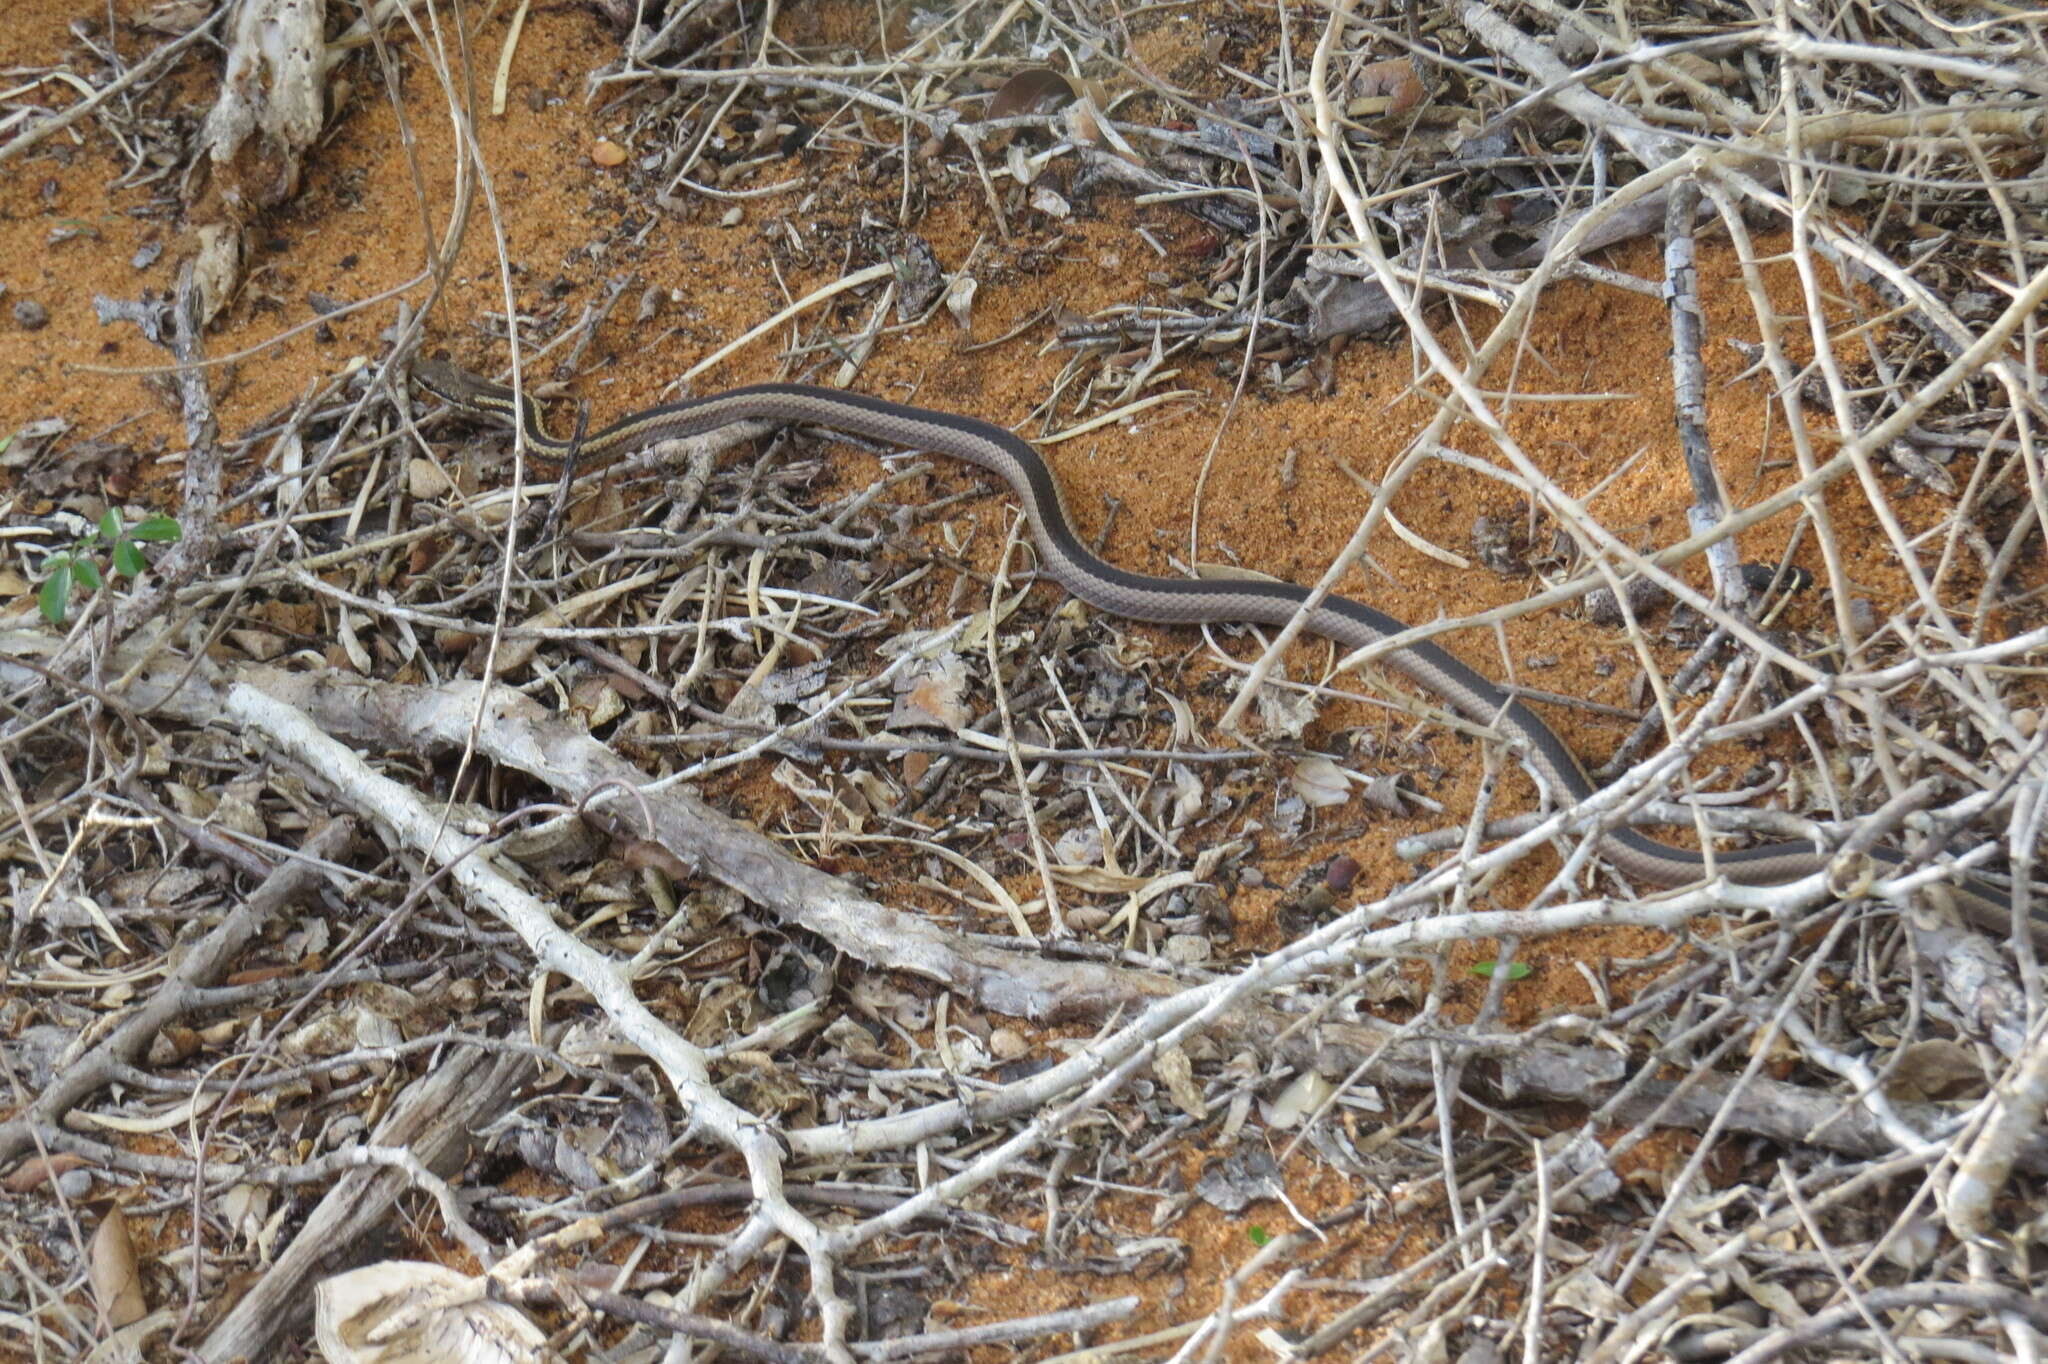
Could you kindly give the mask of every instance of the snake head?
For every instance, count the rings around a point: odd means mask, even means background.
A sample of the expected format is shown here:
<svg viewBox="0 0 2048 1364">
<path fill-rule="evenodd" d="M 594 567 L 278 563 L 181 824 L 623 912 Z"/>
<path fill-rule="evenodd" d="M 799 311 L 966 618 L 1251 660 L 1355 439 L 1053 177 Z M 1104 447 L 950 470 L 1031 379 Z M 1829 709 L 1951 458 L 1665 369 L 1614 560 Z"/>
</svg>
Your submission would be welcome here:
<svg viewBox="0 0 2048 1364">
<path fill-rule="evenodd" d="M 438 397 L 455 405 L 472 411 L 487 410 L 491 403 L 502 404 L 507 411 L 511 408 L 512 391 L 446 361 L 416 358 L 411 367 L 411 376 L 421 387 Z"/>
</svg>

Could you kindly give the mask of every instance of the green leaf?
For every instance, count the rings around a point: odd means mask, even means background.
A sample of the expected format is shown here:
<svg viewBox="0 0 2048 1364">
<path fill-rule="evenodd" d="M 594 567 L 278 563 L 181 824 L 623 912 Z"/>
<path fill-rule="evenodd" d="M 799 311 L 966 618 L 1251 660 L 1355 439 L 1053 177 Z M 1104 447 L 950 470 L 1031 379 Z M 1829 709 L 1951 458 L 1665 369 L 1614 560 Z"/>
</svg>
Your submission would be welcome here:
<svg viewBox="0 0 2048 1364">
<path fill-rule="evenodd" d="M 1472 974 L 1485 978 L 1491 978 L 1498 972 L 1504 971 L 1509 981 L 1518 981 L 1526 978 L 1533 973 L 1533 967 L 1528 963 L 1516 961 L 1505 965 L 1491 961 L 1476 963 L 1471 969 Z"/>
<path fill-rule="evenodd" d="M 71 563 L 68 558 L 57 565 L 43 584 L 38 594 L 39 607 L 44 617 L 52 624 L 60 625 L 64 622 L 73 579 Z"/>
<path fill-rule="evenodd" d="M 79 558 L 74 561 L 73 570 L 79 584 L 89 591 L 96 592 L 102 590 L 103 584 L 98 564 L 89 558 Z"/>
<path fill-rule="evenodd" d="M 146 571 L 148 565 L 143 553 L 136 543 L 128 539 L 122 539 L 115 544 L 112 553 L 112 562 L 116 572 L 125 577 L 137 577 Z"/>
<path fill-rule="evenodd" d="M 1248 1237 L 1254 1245 L 1262 1247 L 1268 1244 L 1273 1239 L 1272 1235 L 1261 1226 L 1255 1224 L 1248 1228 Z"/>
<path fill-rule="evenodd" d="M 134 540 L 156 542 L 175 542 L 181 538 L 181 528 L 175 519 L 162 515 L 152 515 L 130 529 L 129 537 Z"/>
<path fill-rule="evenodd" d="M 119 542 L 122 537 L 122 523 L 117 511 L 110 507 L 103 514 L 99 520 L 98 527 L 101 535 L 106 542 L 110 544 Z"/>
</svg>

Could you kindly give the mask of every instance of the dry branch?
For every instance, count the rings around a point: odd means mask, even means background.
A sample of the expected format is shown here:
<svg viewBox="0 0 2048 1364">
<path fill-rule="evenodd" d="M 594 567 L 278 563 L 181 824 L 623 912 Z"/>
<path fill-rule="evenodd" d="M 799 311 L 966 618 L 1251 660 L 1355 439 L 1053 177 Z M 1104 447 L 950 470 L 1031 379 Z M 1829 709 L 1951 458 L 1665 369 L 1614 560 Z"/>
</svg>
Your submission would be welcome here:
<svg viewBox="0 0 2048 1364">
<path fill-rule="evenodd" d="M 990 1010 L 1022 1013 L 1030 1005 L 1055 1018 L 1103 1018 L 1138 1007 L 1149 1012 L 1122 1047 L 1133 1046 L 1216 1008 L 1215 986 L 1190 988 L 1151 972 L 1058 961 L 959 938 L 866 897 L 791 857 L 758 834 L 672 790 L 644 787 L 639 774 L 577 728 L 552 719 L 509 690 L 482 697 L 471 683 L 431 690 L 254 669 L 226 678 L 201 667 L 189 682 L 183 661 L 164 658 L 133 678 L 128 699 L 142 711 L 230 720 L 292 747 L 316 742 L 302 726 L 309 721 L 377 748 L 458 751 L 465 747 L 554 783 L 563 798 L 622 835 L 658 841 L 712 875 L 873 965 L 927 975 Z M 1231 985 L 1222 1025 L 1305 1066 L 1342 1072 L 1359 1068 L 1389 1084 L 1427 1083 L 1441 1039 L 1414 1038 L 1401 1029 L 1354 1021 L 1298 1036 L 1295 1019 L 1252 1006 L 1257 993 L 1326 968 L 1326 961 L 1414 951 L 1465 938 L 1549 934 L 1600 922 L 1676 925 L 1721 902 L 1780 910 L 1818 898 L 1821 885 L 1699 893 L 1632 908 L 1597 902 L 1557 905 L 1545 910 L 1464 915 L 1366 931 L 1364 926 L 1433 899 L 1438 889 L 1427 879 L 1285 949 Z M 1882 1124 L 1901 1120 L 1926 1133 L 1936 1114 L 1907 1107 L 1864 1115 L 1839 1109 L 1835 1099 L 1759 1082 L 1761 1099 L 1736 1102 L 1748 1082 L 1731 1089 L 1704 1074 L 1674 1088 L 1628 1079 L 1597 1053 L 1467 1038 L 1458 1044 L 1487 1059 L 1488 1088 L 1507 1096 L 1593 1103 L 1634 1094 L 1626 1113 L 1689 1125 L 1719 1125 L 1783 1139 L 1816 1139 L 1836 1149 L 1870 1155 L 1893 1149 Z M 793 1148 L 811 1153 L 890 1149 L 930 1137 L 971 1116 L 986 1121 L 1025 1112 L 1096 1076 L 1100 1061 L 1128 1051 L 1114 1049 L 1052 1069 L 998 1098 L 938 1106 L 902 1119 L 782 1135 Z M 603 984 L 613 971 L 519 907 L 525 894 L 482 867 L 480 845 L 464 839 L 446 850 L 455 875 L 516 922 L 545 961 L 551 958 L 629 1018 L 639 1009 Z M 1543 825 L 1474 861 L 1479 867 L 1510 860 L 1551 832 Z M 355 759 L 331 748 L 306 771 L 329 781 L 356 768 Z M 380 794 L 351 803 L 381 821 L 419 820 Z M 2048 1143 L 2026 1162 L 2048 1160 Z"/>
</svg>

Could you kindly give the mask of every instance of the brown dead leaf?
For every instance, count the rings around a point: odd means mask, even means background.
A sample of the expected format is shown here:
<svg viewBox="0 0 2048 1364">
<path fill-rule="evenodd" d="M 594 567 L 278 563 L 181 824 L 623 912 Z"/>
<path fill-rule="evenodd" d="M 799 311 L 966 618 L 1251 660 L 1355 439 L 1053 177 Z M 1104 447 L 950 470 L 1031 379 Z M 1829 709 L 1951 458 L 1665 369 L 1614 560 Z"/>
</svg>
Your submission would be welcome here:
<svg viewBox="0 0 2048 1364">
<path fill-rule="evenodd" d="M 147 1306 L 141 1287 L 139 1265 L 125 1214 L 119 1206 L 109 1204 L 95 1231 L 90 1250 L 88 1273 L 95 1299 L 111 1324 L 117 1328 L 133 1323 L 147 1314 Z"/>
<path fill-rule="evenodd" d="M 994 119 L 1049 112 L 1070 102 L 1076 95 L 1072 84 L 1059 72 L 1043 67 L 1026 69 L 1011 76 L 999 87 L 989 103 L 987 117 Z"/>
<path fill-rule="evenodd" d="M 495 1364 L 550 1364 L 561 1357 L 549 1348 L 547 1333 L 513 1305 L 486 1300 L 471 1277 L 428 1262 L 384 1261 L 323 1280 L 315 1289 L 315 1339 L 323 1358 L 336 1364 L 399 1364 L 403 1361 L 458 1360 Z"/>
<path fill-rule="evenodd" d="M 56 1153 L 46 1158 L 36 1157 L 25 1161 L 0 1181 L 0 1189 L 10 1193 L 24 1193 L 36 1188 L 71 1170 L 86 1167 L 91 1163 L 84 1158 L 70 1153 Z"/>
<path fill-rule="evenodd" d="M 1932 1039 L 1906 1045 L 1889 1071 L 1885 1086 L 1886 1095 L 1896 1101 L 1931 1102 L 1978 1099 L 1989 1089 L 1973 1048 L 1949 1039 Z"/>
<path fill-rule="evenodd" d="M 143 30 L 171 37 L 181 36 L 206 20 L 212 8 L 206 0 L 160 0 L 160 2 L 129 21 Z"/>
<path fill-rule="evenodd" d="M 693 874 L 691 867 L 682 859 L 658 842 L 636 839 L 615 841 L 614 850 L 626 865 L 637 870 L 649 868 L 656 868 L 675 881 L 687 881 Z"/>
<path fill-rule="evenodd" d="M 902 52 L 912 41 L 910 25 L 915 15 L 914 6 L 906 1 L 891 7 L 881 28 L 881 40 L 882 50 L 886 55 Z"/>
<path fill-rule="evenodd" d="M 1165 1085 L 1172 1100 L 1185 1114 L 1199 1121 L 1206 1119 L 1209 1111 L 1205 1102 L 1201 1085 L 1194 1080 L 1191 1061 L 1186 1052 L 1177 1046 L 1163 1048 L 1155 1058 L 1153 1067 L 1155 1076 Z"/>
<path fill-rule="evenodd" d="M 972 715 L 963 698 L 969 679 L 968 667 L 959 655 L 949 652 L 938 657 L 913 664 L 897 681 L 895 703 L 886 725 L 888 729 L 931 728 L 957 733 L 971 721 Z"/>
<path fill-rule="evenodd" d="M 1412 60 L 1406 57 L 1397 57 L 1368 65 L 1359 72 L 1354 83 L 1354 97 L 1346 104 L 1346 113 L 1353 117 L 1398 117 L 1422 102 L 1426 92 Z"/>
</svg>

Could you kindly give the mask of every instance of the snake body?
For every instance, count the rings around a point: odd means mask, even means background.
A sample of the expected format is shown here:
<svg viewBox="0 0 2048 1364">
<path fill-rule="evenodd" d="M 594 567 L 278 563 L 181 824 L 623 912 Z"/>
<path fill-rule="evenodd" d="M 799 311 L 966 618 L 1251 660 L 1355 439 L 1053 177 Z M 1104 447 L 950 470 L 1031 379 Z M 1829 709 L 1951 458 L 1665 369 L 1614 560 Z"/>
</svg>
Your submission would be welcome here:
<svg viewBox="0 0 2048 1364">
<path fill-rule="evenodd" d="M 1307 588 L 1280 581 L 1168 579 L 1132 573 L 1100 559 L 1080 540 L 1068 515 L 1058 482 L 1038 451 L 1013 433 L 988 422 L 845 391 L 798 384 L 762 384 L 641 410 L 574 442 L 581 457 L 598 461 L 663 440 L 693 437 L 742 421 L 813 424 L 892 444 L 935 451 L 980 467 L 1000 478 L 1023 504 L 1044 567 L 1058 583 L 1091 607 L 1134 621 L 1171 625 L 1240 622 L 1280 627 L 1311 597 Z M 1435 694 L 1464 716 L 1519 740 L 1519 757 L 1555 801 L 1579 805 L 1598 790 L 1571 748 L 1524 703 L 1438 645 L 1419 640 L 1389 652 L 1379 660 Z M 1711 870 L 1741 884 L 1766 885 L 1795 880 L 1826 868 L 1829 855 L 1803 842 L 1777 842 L 1715 853 L 1710 865 L 1700 852 L 1661 842 L 1625 825 L 1600 832 L 1603 851 L 1622 870 L 1661 886 L 1700 881 Z M 551 436 L 530 396 L 521 404 L 512 390 L 442 362 L 422 360 L 412 370 L 421 385 L 460 409 L 522 426 L 528 447 L 557 463 L 569 454 L 573 443 Z M 1404 631 L 1402 622 L 1362 603 L 1332 594 L 1310 610 L 1304 627 L 1350 651 Z M 1954 885 L 1959 904 L 1978 925 L 2003 934 L 2012 922 L 2009 901 L 1998 889 L 1972 877 Z M 1895 850 L 1875 846 L 1871 856 L 1895 867 L 1905 860 Z M 2030 925 L 2037 936 L 2048 935 L 2048 909 L 2039 909 Z"/>
</svg>

